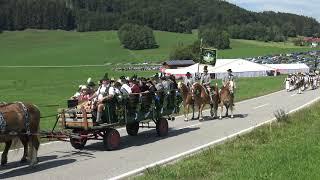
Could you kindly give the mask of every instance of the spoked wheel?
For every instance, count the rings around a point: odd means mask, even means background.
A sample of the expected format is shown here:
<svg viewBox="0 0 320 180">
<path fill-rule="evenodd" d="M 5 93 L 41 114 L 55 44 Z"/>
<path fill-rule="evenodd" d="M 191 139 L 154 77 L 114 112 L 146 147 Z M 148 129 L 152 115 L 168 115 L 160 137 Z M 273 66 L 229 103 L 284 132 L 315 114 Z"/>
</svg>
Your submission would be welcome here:
<svg viewBox="0 0 320 180">
<path fill-rule="evenodd" d="M 79 130 L 75 130 L 77 129 L 74 130 L 71 132 L 80 136 L 80 140 L 79 138 L 75 138 L 71 136 L 70 137 L 70 142 L 73 148 L 74 147 L 76 149 L 82 149 L 84 148 L 87 141 L 87 137 L 81 137 L 81 135 L 87 135 L 87 133 L 83 131 Z"/>
<path fill-rule="evenodd" d="M 103 140 L 104 145 L 105 149 L 109 151 L 114 150 L 118 148 L 120 143 L 120 135 L 118 131 L 115 129 L 111 128 L 107 130 L 104 135 Z"/>
<path fill-rule="evenodd" d="M 156 130 L 158 135 L 162 137 L 167 135 L 168 133 L 168 121 L 164 118 L 162 118 L 158 120 L 156 124 Z"/>
<path fill-rule="evenodd" d="M 126 126 L 126 130 L 128 134 L 128 135 L 132 136 L 136 136 L 138 134 L 139 128 L 139 122 L 135 122 L 133 123 L 127 124 Z"/>
</svg>

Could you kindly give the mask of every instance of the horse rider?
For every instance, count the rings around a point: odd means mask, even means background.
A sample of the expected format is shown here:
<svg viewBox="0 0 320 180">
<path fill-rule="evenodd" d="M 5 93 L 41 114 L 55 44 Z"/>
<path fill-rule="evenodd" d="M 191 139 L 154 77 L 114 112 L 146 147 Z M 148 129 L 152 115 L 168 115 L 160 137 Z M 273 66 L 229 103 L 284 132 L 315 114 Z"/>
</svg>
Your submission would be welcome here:
<svg viewBox="0 0 320 180">
<path fill-rule="evenodd" d="M 100 81 L 101 83 L 101 85 L 95 93 L 89 99 L 89 100 L 93 100 L 95 101 L 94 104 L 96 103 L 97 111 L 96 123 L 99 124 L 103 123 L 102 116 L 103 111 L 105 107 L 104 101 L 111 99 L 115 95 L 115 91 L 114 87 L 111 86 L 110 79 L 109 79 L 106 74 Z"/>
<path fill-rule="evenodd" d="M 204 72 L 201 76 L 200 80 L 200 84 L 204 86 L 210 98 L 211 102 L 212 102 L 211 90 L 210 88 L 211 78 L 209 73 L 208 75 L 208 71 L 207 66 L 204 66 Z"/>
<path fill-rule="evenodd" d="M 192 76 L 190 72 L 188 72 L 187 71 L 186 76 L 184 79 L 184 83 L 190 90 L 192 86 L 195 82 L 195 80 Z"/>
<path fill-rule="evenodd" d="M 234 89 L 236 88 L 235 81 L 234 83 L 235 78 L 233 74 L 232 75 L 232 70 L 230 69 L 227 70 L 227 75 L 224 77 L 222 82 L 223 86 L 227 86 L 225 85 L 231 82 L 233 82 L 233 86 L 231 90 L 230 88 L 230 92 L 233 99 L 234 97 Z"/>
</svg>

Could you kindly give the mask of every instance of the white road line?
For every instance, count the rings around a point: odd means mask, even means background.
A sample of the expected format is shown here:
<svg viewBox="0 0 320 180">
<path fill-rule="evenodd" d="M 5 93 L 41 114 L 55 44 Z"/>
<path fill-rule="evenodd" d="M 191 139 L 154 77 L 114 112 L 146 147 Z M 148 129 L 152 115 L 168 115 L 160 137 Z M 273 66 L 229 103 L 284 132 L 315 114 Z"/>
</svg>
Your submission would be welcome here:
<svg viewBox="0 0 320 180">
<path fill-rule="evenodd" d="M 188 155 L 192 154 L 196 152 L 207 148 L 215 144 L 222 142 L 226 140 L 237 136 L 251 131 L 252 130 L 263 125 L 271 122 L 276 120 L 276 118 L 272 118 L 274 119 L 271 119 L 256 125 L 232 134 L 219 139 L 208 143 L 189 150 L 173 156 L 167 158 L 150 164 L 133 170 L 123 174 L 110 178 L 108 179 L 115 180 L 125 178 L 140 173 L 149 168 L 155 167 L 156 166 L 165 164 L 174 160 L 176 160 Z M 291 113 L 295 112 L 312 104 L 320 99 L 320 97 L 317 97 L 317 98 L 309 102 L 290 111 L 289 113 Z"/>
<path fill-rule="evenodd" d="M 252 108 L 255 109 L 256 109 L 267 106 L 268 105 L 270 104 L 268 103 L 266 104 L 265 104 Z"/>
<path fill-rule="evenodd" d="M 179 128 L 173 130 L 178 130 L 182 129 L 189 128 L 203 124 L 201 123 L 197 123 L 192 125 L 191 125 Z"/>
</svg>

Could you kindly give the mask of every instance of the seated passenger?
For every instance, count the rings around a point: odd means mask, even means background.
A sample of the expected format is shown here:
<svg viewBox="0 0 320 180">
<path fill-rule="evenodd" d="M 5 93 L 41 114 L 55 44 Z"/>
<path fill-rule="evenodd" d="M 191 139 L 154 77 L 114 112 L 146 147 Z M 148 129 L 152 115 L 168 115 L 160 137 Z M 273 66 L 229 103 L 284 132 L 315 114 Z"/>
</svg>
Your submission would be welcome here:
<svg viewBox="0 0 320 180">
<path fill-rule="evenodd" d="M 89 98 L 89 100 L 94 100 L 94 106 L 97 107 L 97 112 L 96 123 L 103 123 L 102 119 L 101 119 L 103 111 L 105 107 L 105 101 L 112 98 L 115 94 L 115 91 L 113 87 L 111 86 L 110 81 L 106 75 L 99 81 L 101 81 L 101 85 L 98 89 L 94 94 L 94 95 Z"/>
<path fill-rule="evenodd" d="M 87 86 L 82 86 L 81 89 L 79 99 L 78 97 L 79 103 L 82 102 L 88 101 L 90 97 L 89 91 L 87 90 L 89 90 Z"/>
<path fill-rule="evenodd" d="M 120 82 L 121 80 L 122 85 L 120 89 L 120 90 L 123 95 L 127 95 L 132 93 L 131 89 L 128 84 L 129 84 L 127 79 L 123 77 L 120 77 Z"/>
<path fill-rule="evenodd" d="M 131 81 L 130 79 L 129 83 L 131 90 L 132 93 L 141 93 L 141 91 L 138 85 L 138 83 L 136 79 L 137 78 L 131 78 Z"/>
<path fill-rule="evenodd" d="M 141 92 L 145 92 L 149 90 L 149 88 L 146 84 L 146 79 L 145 78 L 141 78 L 139 83 L 139 87 L 141 91 Z"/>
</svg>

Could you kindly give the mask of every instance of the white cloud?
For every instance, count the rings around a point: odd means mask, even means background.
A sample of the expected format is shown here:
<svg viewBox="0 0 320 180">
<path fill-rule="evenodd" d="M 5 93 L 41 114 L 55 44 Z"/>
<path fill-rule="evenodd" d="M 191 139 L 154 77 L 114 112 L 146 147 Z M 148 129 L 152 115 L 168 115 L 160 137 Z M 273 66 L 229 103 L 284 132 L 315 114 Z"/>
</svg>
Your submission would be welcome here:
<svg viewBox="0 0 320 180">
<path fill-rule="evenodd" d="M 320 22 L 320 4 L 319 0 L 226 0 L 228 1 L 239 6 L 249 10 L 254 11 L 260 12 L 261 11 L 270 11 L 270 10 L 278 12 L 284 12 L 297 14 L 312 17 L 316 19 Z"/>
</svg>

